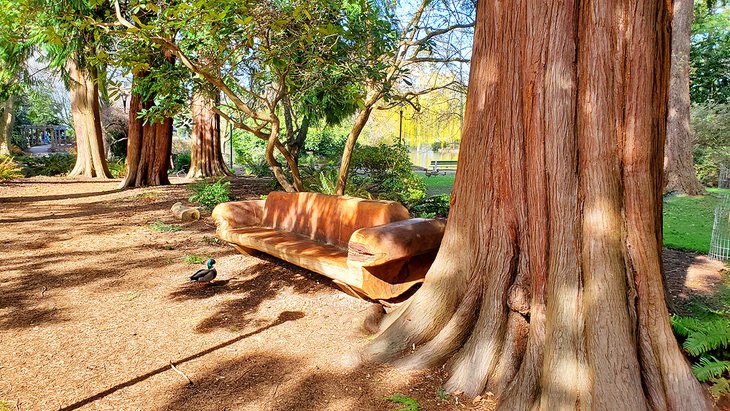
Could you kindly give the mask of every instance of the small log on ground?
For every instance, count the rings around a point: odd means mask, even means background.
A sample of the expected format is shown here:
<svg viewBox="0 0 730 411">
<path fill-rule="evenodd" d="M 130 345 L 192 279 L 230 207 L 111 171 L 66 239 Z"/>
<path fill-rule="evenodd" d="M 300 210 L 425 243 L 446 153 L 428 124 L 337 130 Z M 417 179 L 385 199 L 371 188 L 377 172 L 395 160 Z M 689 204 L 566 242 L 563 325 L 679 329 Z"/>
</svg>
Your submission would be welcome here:
<svg viewBox="0 0 730 411">
<path fill-rule="evenodd" d="M 171 210 L 174 216 L 178 219 L 182 221 L 194 221 L 199 220 L 200 216 L 199 210 L 195 208 L 184 206 L 181 202 L 177 202 L 172 206 Z"/>
</svg>

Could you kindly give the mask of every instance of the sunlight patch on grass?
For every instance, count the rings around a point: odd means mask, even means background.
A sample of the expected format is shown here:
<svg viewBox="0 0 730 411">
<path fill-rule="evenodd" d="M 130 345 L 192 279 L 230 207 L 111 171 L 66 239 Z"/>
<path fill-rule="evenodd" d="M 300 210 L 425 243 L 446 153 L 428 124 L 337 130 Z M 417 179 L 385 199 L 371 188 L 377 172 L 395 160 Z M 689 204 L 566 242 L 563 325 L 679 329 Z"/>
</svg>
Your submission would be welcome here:
<svg viewBox="0 0 730 411">
<path fill-rule="evenodd" d="M 730 195 L 730 189 L 707 188 L 708 193 L 702 196 L 671 195 L 664 198 L 664 218 L 663 222 L 664 236 L 664 245 L 670 248 L 692 251 L 704 254 L 708 254 L 714 218 L 714 209 L 722 200 L 725 195 Z"/>
<path fill-rule="evenodd" d="M 160 232 L 173 232 L 182 231 L 186 228 L 178 226 L 166 224 L 160 220 L 156 220 L 156 221 L 148 225 L 148 228 L 153 231 Z"/>
<path fill-rule="evenodd" d="M 207 260 L 211 258 L 210 256 L 194 255 L 186 255 L 183 259 L 186 264 L 202 264 L 206 262 Z"/>
<path fill-rule="evenodd" d="M 425 184 L 428 196 L 433 196 L 441 194 L 450 194 L 454 183 L 455 173 L 451 173 L 429 176 L 424 173 L 418 173 L 419 176 Z"/>
</svg>

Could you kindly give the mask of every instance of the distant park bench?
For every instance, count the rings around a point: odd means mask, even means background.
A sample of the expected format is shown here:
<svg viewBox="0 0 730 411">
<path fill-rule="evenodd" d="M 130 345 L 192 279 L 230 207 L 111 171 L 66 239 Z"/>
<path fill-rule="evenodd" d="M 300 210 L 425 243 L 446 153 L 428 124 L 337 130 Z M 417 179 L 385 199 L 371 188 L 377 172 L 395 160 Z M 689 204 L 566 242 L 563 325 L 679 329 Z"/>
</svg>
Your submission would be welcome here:
<svg viewBox="0 0 730 411">
<path fill-rule="evenodd" d="M 447 171 L 456 171 L 458 162 L 458 160 L 432 160 L 430 163 L 430 170 L 425 171 L 427 176 L 442 174 L 446 174 Z"/>
</svg>

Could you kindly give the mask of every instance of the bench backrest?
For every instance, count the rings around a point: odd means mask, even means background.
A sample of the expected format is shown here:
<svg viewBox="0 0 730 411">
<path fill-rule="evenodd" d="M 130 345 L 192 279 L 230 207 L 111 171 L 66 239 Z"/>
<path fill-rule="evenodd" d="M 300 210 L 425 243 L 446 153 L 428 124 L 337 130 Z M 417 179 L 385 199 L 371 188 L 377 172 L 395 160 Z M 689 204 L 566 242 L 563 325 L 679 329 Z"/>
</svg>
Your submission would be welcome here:
<svg viewBox="0 0 730 411">
<path fill-rule="evenodd" d="M 367 200 L 353 197 L 328 195 L 317 193 L 303 192 L 297 193 L 271 192 L 266 200 L 262 225 L 307 236 L 315 240 L 339 246 L 346 247 L 353 232 L 361 228 L 377 226 L 410 218 L 407 209 L 399 203 L 390 201 Z"/>
</svg>

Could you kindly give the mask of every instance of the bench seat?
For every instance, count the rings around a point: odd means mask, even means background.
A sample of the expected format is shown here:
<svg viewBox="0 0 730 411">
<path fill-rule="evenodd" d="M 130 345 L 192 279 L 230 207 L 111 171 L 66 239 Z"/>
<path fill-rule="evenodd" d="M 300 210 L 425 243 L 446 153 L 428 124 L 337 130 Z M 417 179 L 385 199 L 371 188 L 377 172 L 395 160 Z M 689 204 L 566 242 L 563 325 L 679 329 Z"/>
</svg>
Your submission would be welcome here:
<svg viewBox="0 0 730 411">
<path fill-rule="evenodd" d="M 397 202 L 371 200 L 342 196 L 332 196 L 316 193 L 293 193 L 273 192 L 264 200 L 242 201 L 219 204 L 212 213 L 217 226 L 217 236 L 245 253 L 257 250 L 326 276 L 351 295 L 376 300 L 393 300 L 407 292 L 422 281 L 438 250 L 444 229 L 443 221 L 430 219 L 411 219 L 406 209 Z"/>
</svg>

